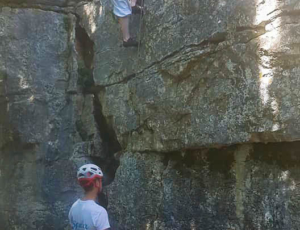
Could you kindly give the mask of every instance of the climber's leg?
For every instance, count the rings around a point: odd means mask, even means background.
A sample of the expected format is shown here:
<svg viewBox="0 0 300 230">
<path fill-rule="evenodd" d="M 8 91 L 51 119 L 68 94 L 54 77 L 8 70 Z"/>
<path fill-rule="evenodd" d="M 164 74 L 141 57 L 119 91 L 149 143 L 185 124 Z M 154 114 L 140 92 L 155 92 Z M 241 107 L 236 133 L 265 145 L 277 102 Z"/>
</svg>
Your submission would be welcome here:
<svg viewBox="0 0 300 230">
<path fill-rule="evenodd" d="M 125 16 L 127 17 L 120 17 L 119 20 L 119 25 L 120 23 L 123 39 L 123 41 L 127 41 L 130 37 L 129 26 L 129 16 Z"/>
<path fill-rule="evenodd" d="M 136 47 L 138 46 L 138 42 L 135 39 L 131 38 L 129 30 L 129 17 L 132 13 L 131 3 L 129 0 L 113 0 L 114 6 L 114 13 L 119 19 L 119 23 L 121 27 L 122 34 L 123 40 L 123 46 L 126 47 L 130 47 L 134 46 Z M 133 1 L 132 4 L 135 4 L 137 0 L 130 0 L 132 1 Z"/>
<path fill-rule="evenodd" d="M 135 39 L 131 38 L 129 30 L 129 17 L 127 16 L 125 17 L 119 18 L 119 21 L 121 28 L 123 40 L 123 46 L 126 47 L 136 47 L 138 46 L 138 42 Z"/>
</svg>

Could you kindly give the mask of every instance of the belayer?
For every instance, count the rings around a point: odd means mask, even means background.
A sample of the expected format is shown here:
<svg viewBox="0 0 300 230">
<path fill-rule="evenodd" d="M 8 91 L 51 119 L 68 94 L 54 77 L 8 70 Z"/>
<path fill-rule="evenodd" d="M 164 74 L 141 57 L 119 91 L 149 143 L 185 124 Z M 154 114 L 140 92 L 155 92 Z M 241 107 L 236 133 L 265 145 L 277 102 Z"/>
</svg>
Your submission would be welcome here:
<svg viewBox="0 0 300 230">
<path fill-rule="evenodd" d="M 137 47 L 139 46 L 139 42 L 135 39 L 130 36 L 129 25 L 129 16 L 132 14 L 143 14 L 143 7 L 138 4 L 137 5 L 137 0 L 112 0 L 114 5 L 114 11 L 113 9 L 114 14 L 118 17 L 119 23 L 121 27 L 122 34 L 123 40 L 123 46 L 126 47 Z"/>
<path fill-rule="evenodd" d="M 79 183 L 85 192 L 83 199 L 78 199 L 72 206 L 69 212 L 69 219 L 72 229 L 73 230 L 106 230 L 110 228 L 107 211 L 103 207 L 95 203 L 99 193 L 102 191 L 102 182 L 103 174 L 100 168 L 93 164 L 87 164 L 80 167 L 77 173 L 77 178 Z"/>
</svg>

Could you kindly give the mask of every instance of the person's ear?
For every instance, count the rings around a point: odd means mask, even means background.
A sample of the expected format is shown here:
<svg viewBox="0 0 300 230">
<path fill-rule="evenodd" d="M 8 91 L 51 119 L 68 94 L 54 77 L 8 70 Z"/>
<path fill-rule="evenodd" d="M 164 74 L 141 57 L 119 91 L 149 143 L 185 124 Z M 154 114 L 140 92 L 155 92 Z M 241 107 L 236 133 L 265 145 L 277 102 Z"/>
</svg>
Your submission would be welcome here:
<svg viewBox="0 0 300 230">
<path fill-rule="evenodd" d="M 96 180 L 95 183 L 96 181 L 95 185 L 98 189 L 99 188 L 103 185 L 102 184 L 101 180 Z"/>
</svg>

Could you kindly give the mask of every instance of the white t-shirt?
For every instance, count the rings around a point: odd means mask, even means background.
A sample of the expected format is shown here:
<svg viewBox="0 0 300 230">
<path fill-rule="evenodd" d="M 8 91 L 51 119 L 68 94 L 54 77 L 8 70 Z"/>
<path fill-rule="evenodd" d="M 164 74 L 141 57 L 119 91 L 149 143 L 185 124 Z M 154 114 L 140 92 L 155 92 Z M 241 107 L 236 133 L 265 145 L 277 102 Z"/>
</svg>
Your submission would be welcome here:
<svg viewBox="0 0 300 230">
<path fill-rule="evenodd" d="M 116 16 L 121 17 L 125 17 L 131 14 L 132 12 L 131 6 L 129 0 L 112 0 L 114 6 L 114 10 L 113 11 Z"/>
<path fill-rule="evenodd" d="M 72 206 L 69 213 L 69 220 L 72 227 L 72 230 L 104 230 L 110 228 L 107 211 L 102 207 L 97 204 L 92 200 L 83 201 L 79 199 L 72 205 Z"/>
</svg>

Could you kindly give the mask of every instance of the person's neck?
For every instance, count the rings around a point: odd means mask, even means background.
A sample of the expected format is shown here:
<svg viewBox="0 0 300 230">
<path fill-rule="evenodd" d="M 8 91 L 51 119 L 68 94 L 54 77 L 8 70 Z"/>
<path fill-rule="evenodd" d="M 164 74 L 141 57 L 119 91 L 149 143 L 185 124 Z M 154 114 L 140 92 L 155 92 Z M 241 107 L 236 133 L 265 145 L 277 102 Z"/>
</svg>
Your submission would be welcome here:
<svg viewBox="0 0 300 230">
<path fill-rule="evenodd" d="M 84 197 L 82 199 L 83 201 L 92 200 L 96 201 L 97 197 L 97 193 L 91 192 L 87 193 L 86 193 Z"/>
</svg>

